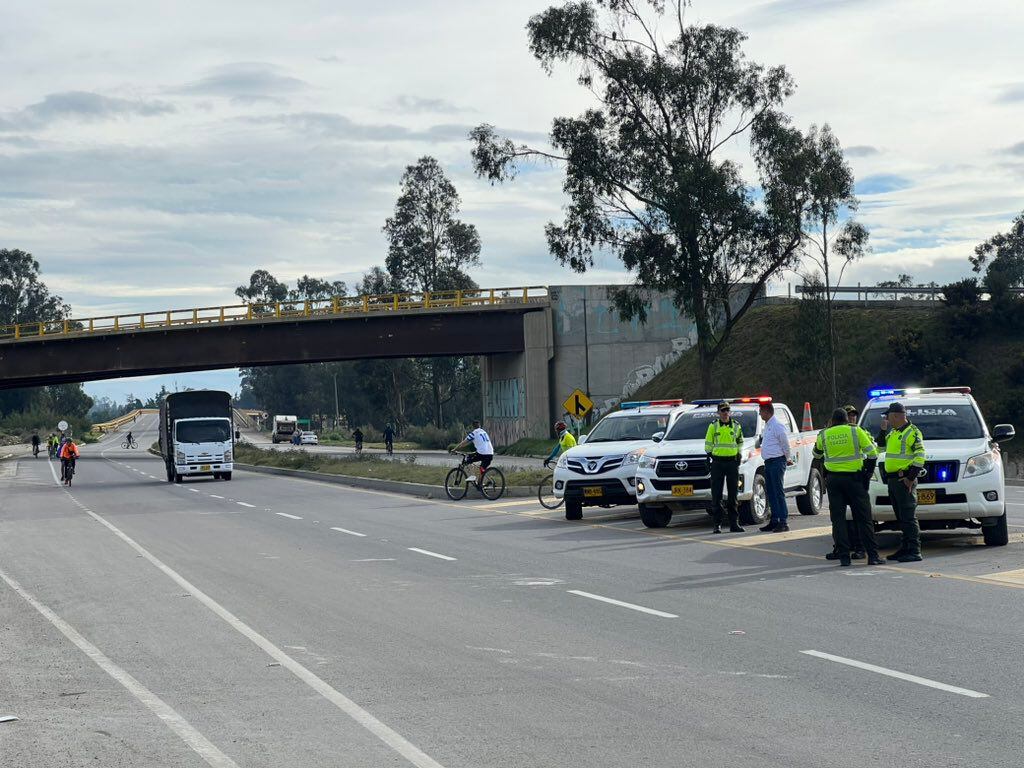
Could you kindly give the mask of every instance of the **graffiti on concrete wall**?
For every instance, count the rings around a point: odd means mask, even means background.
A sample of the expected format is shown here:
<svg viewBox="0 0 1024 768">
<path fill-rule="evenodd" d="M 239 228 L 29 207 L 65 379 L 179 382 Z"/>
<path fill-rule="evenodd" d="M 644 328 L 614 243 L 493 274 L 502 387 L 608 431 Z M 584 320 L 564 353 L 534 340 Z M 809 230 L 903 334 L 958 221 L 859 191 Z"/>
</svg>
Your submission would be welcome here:
<svg viewBox="0 0 1024 768">
<path fill-rule="evenodd" d="M 671 339 L 671 348 L 664 353 L 657 356 L 653 361 L 639 365 L 627 373 L 625 377 L 620 398 L 607 398 L 594 409 L 601 415 L 614 409 L 620 400 L 628 398 L 653 379 L 664 370 L 679 360 L 684 353 L 695 345 L 697 340 L 696 329 L 692 329 L 688 335 Z"/>
<path fill-rule="evenodd" d="M 527 436 L 526 407 L 526 394 L 525 383 L 522 378 L 510 378 L 501 380 L 491 380 L 485 382 L 484 406 L 486 427 L 493 441 L 499 445 L 507 445 Z"/>
</svg>

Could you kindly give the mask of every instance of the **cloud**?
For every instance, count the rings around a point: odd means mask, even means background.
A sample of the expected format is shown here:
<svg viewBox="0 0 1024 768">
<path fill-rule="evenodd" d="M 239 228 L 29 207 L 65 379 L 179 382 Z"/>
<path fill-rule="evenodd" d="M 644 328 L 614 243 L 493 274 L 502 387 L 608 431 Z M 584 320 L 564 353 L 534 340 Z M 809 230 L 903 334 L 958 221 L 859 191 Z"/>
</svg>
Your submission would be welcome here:
<svg viewBox="0 0 1024 768">
<path fill-rule="evenodd" d="M 996 103 L 1008 104 L 1024 102 L 1024 82 L 1020 82 L 1002 86 L 1000 94 L 996 98 Z"/>
<path fill-rule="evenodd" d="M 879 3 L 883 0 L 771 0 L 758 5 L 742 15 L 745 21 L 756 24 L 768 24 L 785 21 L 790 22 L 797 18 L 806 18 L 829 13 L 835 11 L 845 11 L 857 6 L 874 3 Z"/>
<path fill-rule="evenodd" d="M 1009 154 L 1017 156 L 1024 156 L 1024 140 L 1002 150 L 1003 153 Z"/>
<path fill-rule="evenodd" d="M 284 74 L 281 69 L 270 64 L 258 62 L 239 62 L 215 68 L 198 80 L 173 89 L 172 92 L 186 95 L 215 96 L 229 99 L 232 103 L 249 104 L 264 101 L 281 101 L 283 97 L 297 93 L 307 88 L 308 84 L 303 80 Z"/>
<path fill-rule="evenodd" d="M 466 111 L 448 101 L 438 98 L 423 98 L 407 94 L 401 94 L 395 101 L 395 106 L 399 112 L 410 113 L 454 114 Z"/>
<path fill-rule="evenodd" d="M 845 155 L 849 157 L 854 157 L 858 158 L 874 156 L 880 154 L 881 150 L 876 147 L 869 145 L 855 145 L 849 147 L 844 150 Z"/>
<path fill-rule="evenodd" d="M 859 195 L 871 195 L 882 194 L 902 190 L 912 186 L 912 182 L 907 178 L 894 174 L 878 174 L 867 176 L 856 183 L 856 193 Z"/>
<path fill-rule="evenodd" d="M 68 91 L 47 95 L 42 101 L 28 106 L 5 117 L 0 117 L 0 131 L 30 130 L 42 128 L 63 120 L 96 121 L 134 116 L 150 117 L 176 112 L 175 106 L 164 101 L 142 100 L 132 100 L 105 96 L 97 93 L 84 91 Z"/>
</svg>

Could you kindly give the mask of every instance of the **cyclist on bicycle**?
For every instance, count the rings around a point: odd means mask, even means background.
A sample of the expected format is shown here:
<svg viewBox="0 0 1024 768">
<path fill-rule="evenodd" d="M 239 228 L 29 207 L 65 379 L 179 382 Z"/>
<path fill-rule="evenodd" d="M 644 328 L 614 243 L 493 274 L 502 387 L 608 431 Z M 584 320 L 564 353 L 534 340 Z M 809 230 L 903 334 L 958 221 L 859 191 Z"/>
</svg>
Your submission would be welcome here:
<svg viewBox="0 0 1024 768">
<path fill-rule="evenodd" d="M 473 428 L 462 442 L 450 452 L 459 452 L 463 447 L 473 444 L 474 452 L 466 456 L 467 463 L 480 462 L 479 474 L 481 478 L 493 460 L 494 452 L 491 440 L 487 432 L 481 428 L 480 420 L 474 420 L 472 424 Z"/>
<path fill-rule="evenodd" d="M 37 431 L 34 431 L 31 437 L 31 441 L 33 453 L 33 457 L 38 456 L 41 441 Z"/>
<path fill-rule="evenodd" d="M 59 440 L 55 433 L 51 433 L 48 439 L 48 456 L 51 460 L 56 457 Z"/>
<path fill-rule="evenodd" d="M 389 454 L 393 452 L 393 448 L 395 433 L 393 426 L 389 423 L 385 427 L 383 434 L 386 450 Z"/>
<path fill-rule="evenodd" d="M 567 451 L 577 445 L 576 439 L 568 429 L 565 421 L 559 421 L 554 424 L 554 428 L 558 440 L 551 453 L 544 462 L 544 466 L 546 469 L 559 453 Z"/>
<path fill-rule="evenodd" d="M 352 436 L 355 442 L 355 449 L 357 452 L 361 452 L 363 448 L 363 443 L 364 435 L 362 431 L 357 427 L 352 434 Z"/>
<path fill-rule="evenodd" d="M 79 456 L 79 450 L 73 439 L 69 436 L 62 446 L 60 451 L 61 465 L 61 479 L 65 485 L 70 485 L 70 478 L 73 474 L 77 457 Z"/>
<path fill-rule="evenodd" d="M 126 444 L 129 448 L 134 447 L 134 439 L 131 431 L 129 431 L 125 439 Z"/>
</svg>

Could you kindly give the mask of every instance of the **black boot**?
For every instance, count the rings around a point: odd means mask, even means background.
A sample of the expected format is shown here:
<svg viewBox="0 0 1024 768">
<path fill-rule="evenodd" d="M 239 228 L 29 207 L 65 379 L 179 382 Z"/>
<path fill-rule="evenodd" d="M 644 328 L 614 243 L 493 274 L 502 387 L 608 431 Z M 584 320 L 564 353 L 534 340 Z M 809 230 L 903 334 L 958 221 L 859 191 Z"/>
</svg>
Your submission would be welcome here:
<svg viewBox="0 0 1024 768">
<path fill-rule="evenodd" d="M 861 560 L 865 558 L 865 552 L 862 550 L 854 550 L 851 554 L 851 559 L 856 560 Z"/>
<path fill-rule="evenodd" d="M 722 532 L 721 527 L 720 525 L 716 523 L 713 529 L 712 533 L 715 534 L 721 534 Z"/>
<path fill-rule="evenodd" d="M 897 550 L 884 558 L 889 561 L 899 561 L 901 557 L 905 556 L 907 553 L 905 549 L 902 546 Z"/>
</svg>

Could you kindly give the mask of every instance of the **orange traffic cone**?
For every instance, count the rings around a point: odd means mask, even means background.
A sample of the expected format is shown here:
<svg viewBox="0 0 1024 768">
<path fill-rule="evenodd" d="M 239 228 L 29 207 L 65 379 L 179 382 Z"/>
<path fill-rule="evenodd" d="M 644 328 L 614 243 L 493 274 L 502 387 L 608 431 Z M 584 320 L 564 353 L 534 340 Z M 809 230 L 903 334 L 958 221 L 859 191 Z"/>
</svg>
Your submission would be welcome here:
<svg viewBox="0 0 1024 768">
<path fill-rule="evenodd" d="M 805 401 L 803 416 L 802 431 L 813 431 L 814 427 L 813 426 L 810 403 Z"/>
</svg>

